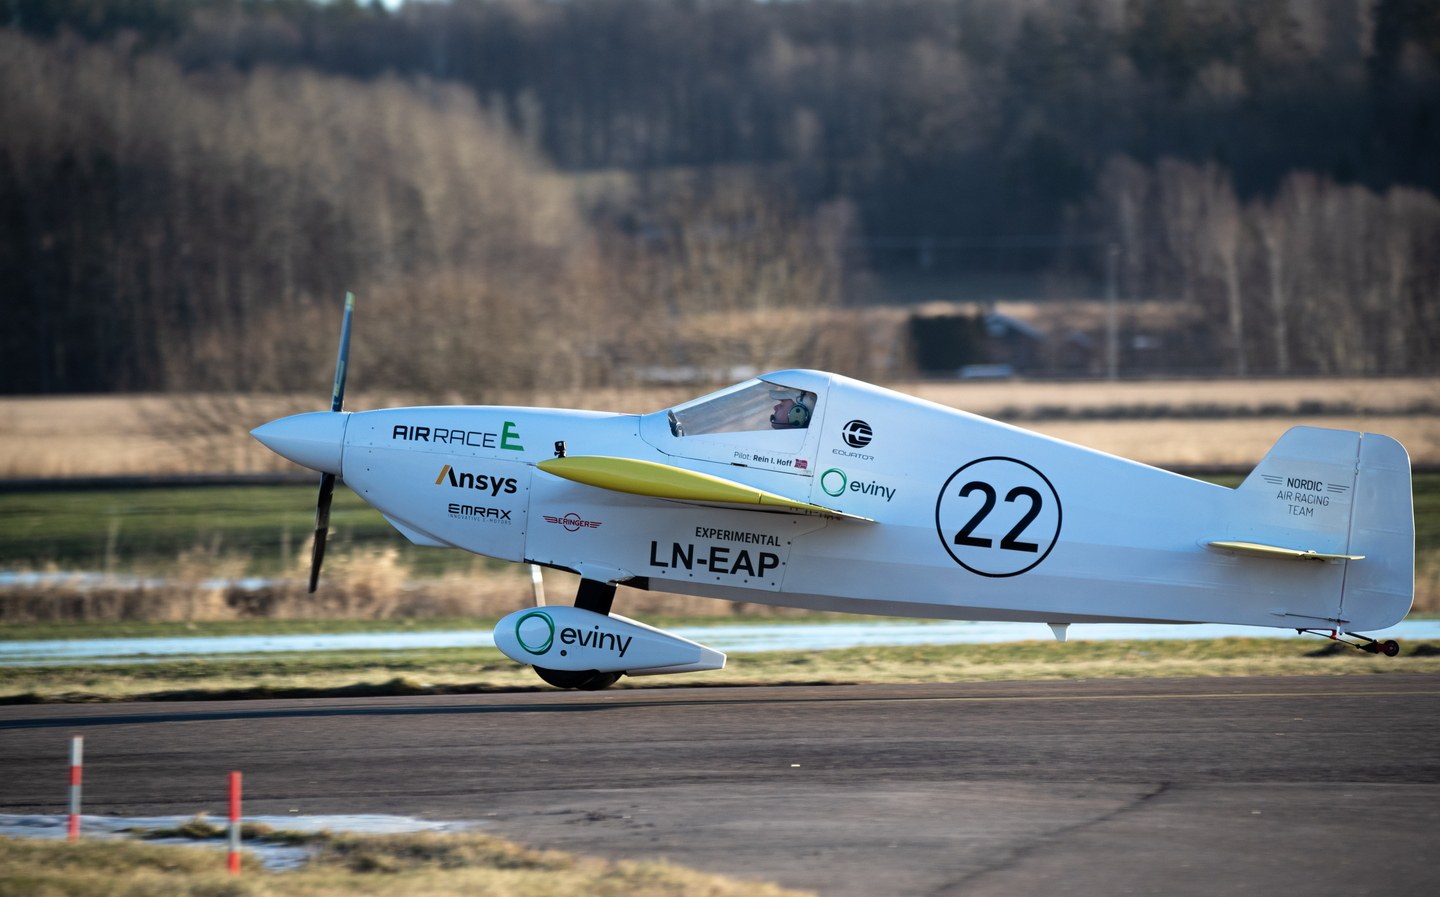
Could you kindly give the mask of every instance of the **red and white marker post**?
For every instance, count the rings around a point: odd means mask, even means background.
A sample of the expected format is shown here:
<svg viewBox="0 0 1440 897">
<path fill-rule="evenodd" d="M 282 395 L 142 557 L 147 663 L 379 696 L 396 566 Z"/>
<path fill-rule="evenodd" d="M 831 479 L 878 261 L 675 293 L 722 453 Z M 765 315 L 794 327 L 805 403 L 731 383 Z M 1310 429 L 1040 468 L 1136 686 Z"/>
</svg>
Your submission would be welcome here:
<svg viewBox="0 0 1440 897">
<path fill-rule="evenodd" d="M 241 856 L 240 852 L 241 830 L 242 773 L 238 771 L 231 771 L 229 775 L 229 842 L 228 869 L 230 874 L 238 876 L 241 871 Z"/>
<path fill-rule="evenodd" d="M 81 795 L 83 775 L 83 736 L 74 736 L 71 741 L 69 785 L 69 809 L 67 835 L 69 841 L 74 842 L 79 839 L 80 825 Z"/>
</svg>

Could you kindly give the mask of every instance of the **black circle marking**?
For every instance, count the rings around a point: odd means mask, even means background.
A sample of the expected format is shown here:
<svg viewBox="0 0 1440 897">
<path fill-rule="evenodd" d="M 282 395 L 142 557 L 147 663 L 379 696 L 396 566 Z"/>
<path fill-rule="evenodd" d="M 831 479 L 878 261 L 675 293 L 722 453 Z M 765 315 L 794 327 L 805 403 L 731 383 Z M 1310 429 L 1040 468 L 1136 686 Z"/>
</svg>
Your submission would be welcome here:
<svg viewBox="0 0 1440 897">
<path fill-rule="evenodd" d="M 846 423 L 842 429 L 842 436 L 847 445 L 856 448 L 862 448 L 868 445 L 873 439 L 873 428 L 864 420 L 855 419 Z"/>
<path fill-rule="evenodd" d="M 1018 459 L 1001 456 L 989 456 L 966 463 L 948 477 L 937 497 L 935 515 L 937 534 L 946 551 L 957 564 L 978 575 L 996 579 L 1024 574 L 1045 560 L 1058 542 L 1063 516 L 1059 494 L 1049 479 L 1036 467 Z M 963 476 L 963 488 L 951 488 Z"/>
</svg>

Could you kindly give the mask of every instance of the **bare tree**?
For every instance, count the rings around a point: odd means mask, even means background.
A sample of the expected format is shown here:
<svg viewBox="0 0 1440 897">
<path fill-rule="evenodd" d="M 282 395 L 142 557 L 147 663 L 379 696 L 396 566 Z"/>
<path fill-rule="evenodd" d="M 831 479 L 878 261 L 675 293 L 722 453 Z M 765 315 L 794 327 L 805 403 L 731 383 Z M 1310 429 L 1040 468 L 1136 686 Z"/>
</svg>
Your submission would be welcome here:
<svg viewBox="0 0 1440 897">
<path fill-rule="evenodd" d="M 1290 373 L 1288 294 L 1286 288 L 1286 247 L 1287 223 L 1276 203 L 1266 203 L 1254 209 L 1255 228 L 1261 239 L 1265 254 L 1266 283 L 1268 287 L 1269 306 L 1275 371 L 1282 375 Z"/>
</svg>

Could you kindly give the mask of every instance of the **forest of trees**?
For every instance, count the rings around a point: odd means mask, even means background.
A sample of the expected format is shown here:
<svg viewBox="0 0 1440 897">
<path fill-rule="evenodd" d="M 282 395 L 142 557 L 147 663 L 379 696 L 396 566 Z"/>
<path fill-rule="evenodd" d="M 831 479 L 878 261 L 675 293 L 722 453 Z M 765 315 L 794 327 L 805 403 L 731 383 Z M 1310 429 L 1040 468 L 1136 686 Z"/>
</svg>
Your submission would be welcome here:
<svg viewBox="0 0 1440 897">
<path fill-rule="evenodd" d="M 8 323 L 0 332 L 0 391 L 12 393 L 174 389 L 309 389 L 327 379 L 339 295 L 355 288 L 370 325 L 356 330 L 367 382 L 419 389 L 523 388 L 623 380 L 643 365 L 827 367 L 863 376 L 905 373 L 905 347 L 885 344 L 863 305 L 925 299 L 1030 299 L 1056 305 L 1117 291 L 1123 303 L 1171 303 L 1191 330 L 1183 373 L 1433 373 L 1440 365 L 1440 7 L 1424 0 L 462 0 L 397 6 L 302 0 L 11 0 L 0 8 L 0 282 Z"/>
</svg>

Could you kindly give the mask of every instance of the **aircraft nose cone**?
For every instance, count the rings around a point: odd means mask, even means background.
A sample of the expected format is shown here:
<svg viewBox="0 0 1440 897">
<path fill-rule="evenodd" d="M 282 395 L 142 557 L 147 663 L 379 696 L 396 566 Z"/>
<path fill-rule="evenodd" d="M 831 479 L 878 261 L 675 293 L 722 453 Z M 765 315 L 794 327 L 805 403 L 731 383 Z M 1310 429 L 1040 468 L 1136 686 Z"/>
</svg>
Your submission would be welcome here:
<svg viewBox="0 0 1440 897">
<path fill-rule="evenodd" d="M 345 431 L 349 416 L 348 412 L 319 411 L 295 415 L 271 421 L 252 430 L 251 435 L 274 452 L 300 465 L 322 472 L 341 475 Z"/>
</svg>

